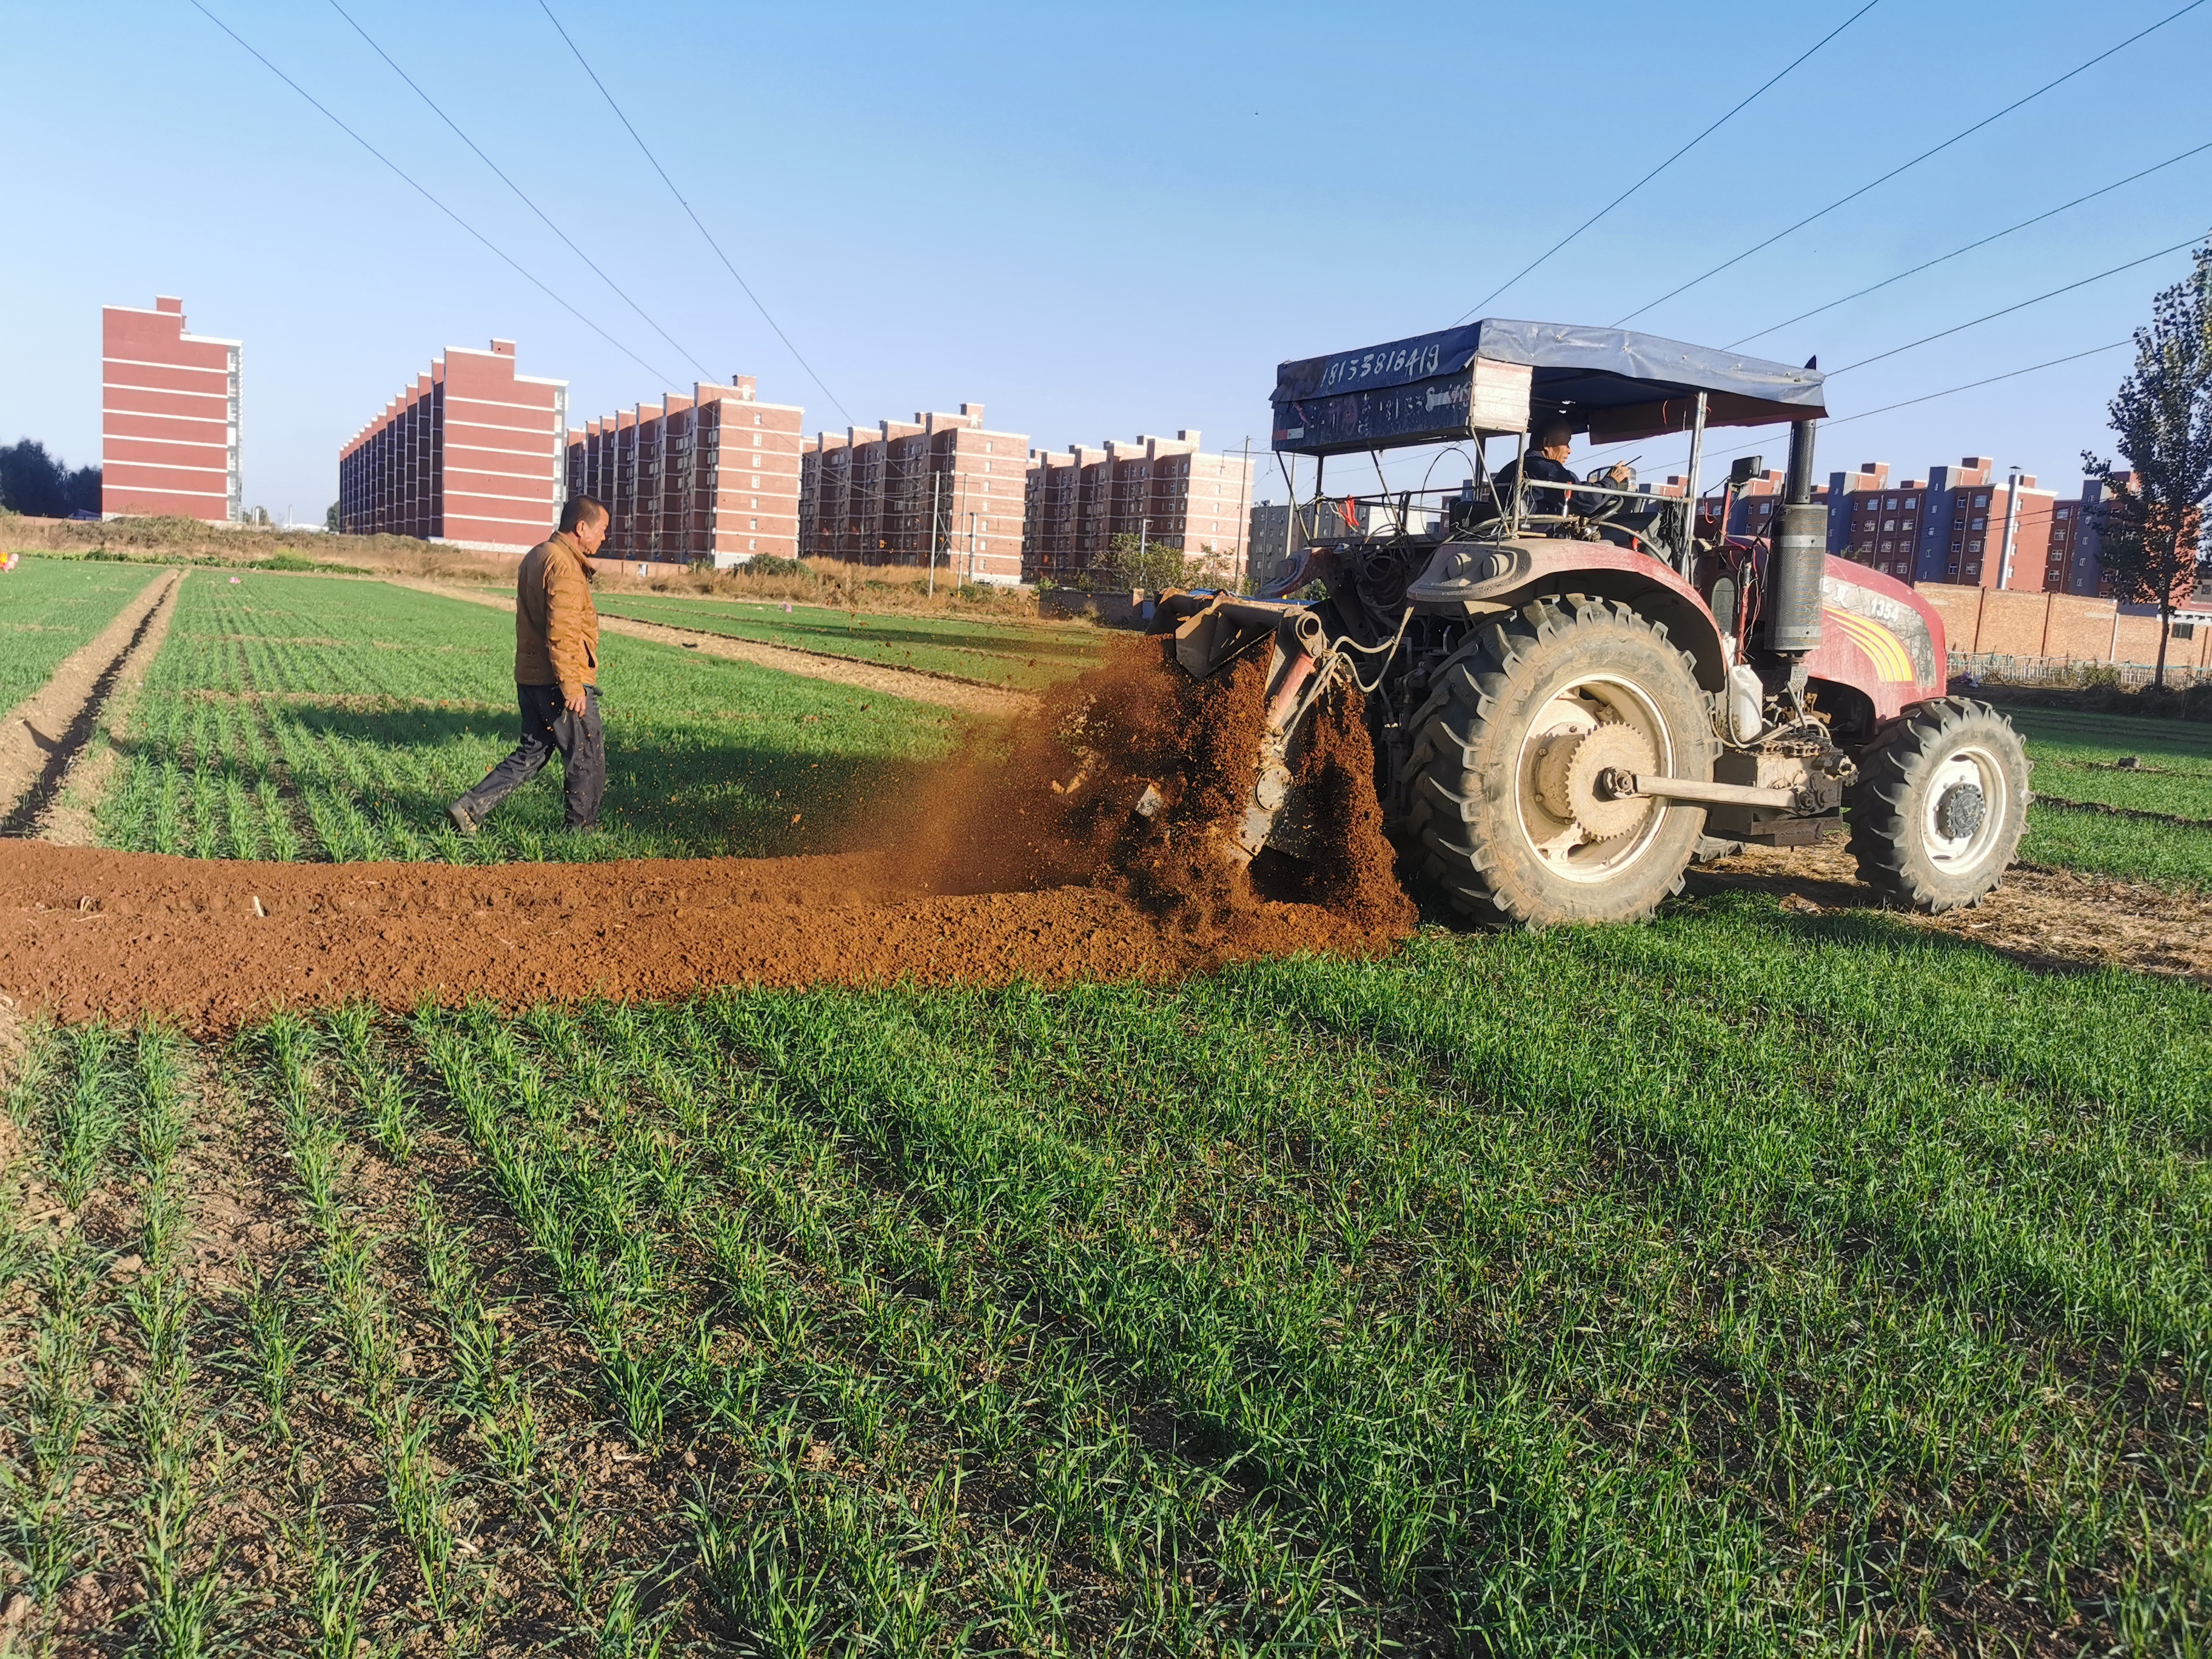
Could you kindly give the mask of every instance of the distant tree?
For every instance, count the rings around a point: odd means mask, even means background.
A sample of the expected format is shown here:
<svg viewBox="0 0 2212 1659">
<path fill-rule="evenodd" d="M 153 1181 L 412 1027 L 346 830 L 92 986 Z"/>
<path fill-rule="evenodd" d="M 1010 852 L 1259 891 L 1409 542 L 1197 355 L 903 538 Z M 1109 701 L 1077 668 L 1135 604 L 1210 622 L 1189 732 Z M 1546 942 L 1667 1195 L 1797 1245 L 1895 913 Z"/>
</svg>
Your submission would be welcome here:
<svg viewBox="0 0 2212 1659">
<path fill-rule="evenodd" d="M 338 502 L 333 501 L 326 510 L 325 526 L 327 532 L 333 533 L 338 533 L 340 530 L 340 507 Z"/>
<path fill-rule="evenodd" d="M 78 509 L 100 510 L 101 469 L 94 465 L 71 471 L 59 457 L 50 454 L 42 442 L 26 438 L 11 446 L 0 447 L 0 507 L 27 515 L 62 518 Z"/>
<path fill-rule="evenodd" d="M 2107 408 L 2124 467 L 2084 451 L 2084 467 L 2092 476 L 2112 475 L 2113 493 L 2097 510 L 2100 559 L 2113 595 L 2124 602 L 2157 604 L 2161 622 L 2154 682 L 2162 688 L 2173 610 L 2192 592 L 2203 562 L 2206 507 L 2212 502 L 2212 242 L 2196 250 L 2191 275 L 2154 297 L 2150 326 L 2136 331 L 2136 362 Z"/>
</svg>

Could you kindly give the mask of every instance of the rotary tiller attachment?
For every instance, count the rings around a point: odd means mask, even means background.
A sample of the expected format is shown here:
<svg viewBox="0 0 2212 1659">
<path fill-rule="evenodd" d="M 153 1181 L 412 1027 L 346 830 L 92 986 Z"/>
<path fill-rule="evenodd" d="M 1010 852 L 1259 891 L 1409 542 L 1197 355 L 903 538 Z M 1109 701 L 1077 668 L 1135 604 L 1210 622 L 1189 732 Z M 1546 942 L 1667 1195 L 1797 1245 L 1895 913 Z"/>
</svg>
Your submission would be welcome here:
<svg viewBox="0 0 2212 1659">
<path fill-rule="evenodd" d="M 1245 866 L 1266 846 L 1297 858 L 1311 855 L 1311 813 L 1294 776 L 1309 714 L 1339 677 L 1350 672 L 1349 659 L 1330 641 L 1319 616 L 1308 605 L 1206 592 L 1170 592 L 1156 601 L 1152 633 L 1171 635 L 1175 661 L 1194 678 L 1206 679 L 1264 647 L 1268 652 L 1266 713 L 1251 790 L 1242 815 L 1220 839 L 1221 854 L 1232 865 Z"/>
</svg>

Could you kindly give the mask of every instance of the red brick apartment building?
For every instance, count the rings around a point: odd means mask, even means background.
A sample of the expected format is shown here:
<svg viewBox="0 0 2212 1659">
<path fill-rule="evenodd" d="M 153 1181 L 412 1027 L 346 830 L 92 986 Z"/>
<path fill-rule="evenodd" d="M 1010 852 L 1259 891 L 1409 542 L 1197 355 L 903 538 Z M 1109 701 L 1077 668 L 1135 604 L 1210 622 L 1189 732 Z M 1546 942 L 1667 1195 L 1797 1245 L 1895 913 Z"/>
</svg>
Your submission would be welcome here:
<svg viewBox="0 0 2212 1659">
<path fill-rule="evenodd" d="M 566 495 L 567 381 L 519 375 L 514 341 L 495 338 L 485 350 L 452 347 L 343 448 L 340 456 L 339 528 L 348 533 L 404 535 L 489 550 L 526 550 L 551 532 Z"/>
<path fill-rule="evenodd" d="M 649 562 L 712 562 L 718 568 L 743 564 L 761 555 L 793 558 L 799 553 L 800 456 L 804 408 L 759 402 L 755 376 L 734 375 L 728 385 L 695 383 L 690 398 L 667 393 L 661 401 L 601 417 L 567 434 L 568 493 L 591 495 L 609 506 L 611 525 L 601 556 Z"/>
<path fill-rule="evenodd" d="M 981 404 L 962 403 L 957 414 L 918 410 L 911 422 L 883 421 L 874 428 L 849 428 L 842 434 L 824 432 L 805 441 L 800 456 L 799 541 L 803 553 L 871 562 L 922 563 L 933 549 L 938 562 L 960 580 L 1008 586 L 1021 581 L 1029 451 L 1027 436 L 986 428 Z"/>
<path fill-rule="evenodd" d="M 150 311 L 112 306 L 102 309 L 102 516 L 167 514 L 214 522 L 236 522 L 240 514 L 239 422 L 240 342 L 187 333 L 181 299 L 160 295 Z"/>
<path fill-rule="evenodd" d="M 1197 429 L 1182 429 L 1171 440 L 1142 434 L 1132 443 L 1110 439 L 1101 449 L 1075 445 L 1068 452 L 1036 451 L 1030 455 L 1025 486 L 1026 524 L 1022 568 L 1025 578 L 1073 574 L 1109 551 L 1115 537 L 1143 538 L 1149 544 L 1170 546 L 1194 559 L 1211 553 L 1233 570 L 1242 568 L 1248 551 L 1252 468 L 1247 459 L 1205 453 Z"/>
</svg>

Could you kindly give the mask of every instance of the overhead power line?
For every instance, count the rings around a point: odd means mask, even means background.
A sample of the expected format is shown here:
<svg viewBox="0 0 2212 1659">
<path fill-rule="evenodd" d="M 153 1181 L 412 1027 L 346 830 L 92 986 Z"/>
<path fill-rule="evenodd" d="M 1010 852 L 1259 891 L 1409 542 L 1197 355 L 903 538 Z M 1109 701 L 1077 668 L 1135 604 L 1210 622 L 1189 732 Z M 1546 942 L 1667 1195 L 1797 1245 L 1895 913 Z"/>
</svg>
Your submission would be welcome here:
<svg viewBox="0 0 2212 1659">
<path fill-rule="evenodd" d="M 623 125 L 736 283 L 802 368 L 852 425 L 856 423 L 851 414 L 814 370 L 757 296 L 693 210 L 604 84 L 545 0 L 539 0 L 540 7 Z"/>
<path fill-rule="evenodd" d="M 2191 0 L 2173 12 L 1901 164 L 1617 319 L 1612 325 L 1619 326 L 1693 288 L 1820 219 L 1947 149 L 2206 3 L 2206 0 Z"/>
<path fill-rule="evenodd" d="M 1476 314 L 1615 209 L 1829 43 L 1880 2 L 1867 0 L 1858 9 L 1633 184 L 1463 313 L 1457 323 Z"/>
<path fill-rule="evenodd" d="M 422 100 L 562 243 L 659 335 L 711 380 L 718 377 L 697 356 L 679 343 L 613 280 L 593 259 L 521 189 L 381 46 L 337 0 L 328 0 L 331 7 Z"/>
<path fill-rule="evenodd" d="M 2133 345 L 2131 337 L 2081 350 L 1843 416 L 1829 418 L 1820 422 L 1822 430 L 1986 386 Z M 1708 459 L 1719 459 L 1761 448 L 1773 440 L 1770 436 L 1729 449 L 1707 450 Z M 1607 450 L 1629 447 L 1625 441 L 1593 448 L 1586 458 L 1593 458 Z"/>
<path fill-rule="evenodd" d="M 2139 258 L 1900 345 L 1829 372 L 1831 377 L 1850 372 L 2027 307 L 2201 243 L 2204 239 L 2201 234 Z"/>
<path fill-rule="evenodd" d="M 446 204 L 276 65 L 198 0 L 190 1 L 201 13 L 309 104 L 453 222 L 568 313 L 628 357 L 667 384 L 668 377 L 570 303 Z"/>
<path fill-rule="evenodd" d="M 1726 349 L 1732 350 L 1753 340 L 1824 313 L 1991 243 L 2128 185 L 2212 149 L 2212 143 L 2203 144 L 2004 228 L 1788 319 L 1731 342 Z"/>
</svg>

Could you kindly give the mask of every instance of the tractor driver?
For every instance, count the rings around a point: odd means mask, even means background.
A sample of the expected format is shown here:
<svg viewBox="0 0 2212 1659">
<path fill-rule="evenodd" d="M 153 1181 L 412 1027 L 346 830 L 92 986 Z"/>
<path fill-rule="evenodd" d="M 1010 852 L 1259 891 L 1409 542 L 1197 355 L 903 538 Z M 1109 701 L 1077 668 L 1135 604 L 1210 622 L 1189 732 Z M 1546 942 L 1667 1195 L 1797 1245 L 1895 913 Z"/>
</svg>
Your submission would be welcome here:
<svg viewBox="0 0 2212 1659">
<path fill-rule="evenodd" d="M 1581 479 L 1565 464 L 1571 448 L 1572 425 L 1564 416 L 1540 417 L 1531 431 L 1530 447 L 1524 460 L 1507 465 L 1496 477 L 1498 498 L 1509 506 L 1522 467 L 1528 483 L 1523 511 L 1538 515 L 1574 515 L 1596 519 L 1619 507 L 1618 498 L 1536 487 L 1540 483 L 1570 485 L 1584 483 L 1622 489 L 1631 476 L 1626 467 L 1619 464 L 1587 480 Z"/>
</svg>

